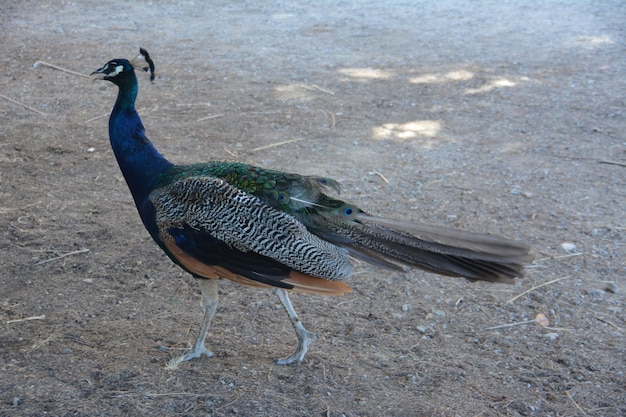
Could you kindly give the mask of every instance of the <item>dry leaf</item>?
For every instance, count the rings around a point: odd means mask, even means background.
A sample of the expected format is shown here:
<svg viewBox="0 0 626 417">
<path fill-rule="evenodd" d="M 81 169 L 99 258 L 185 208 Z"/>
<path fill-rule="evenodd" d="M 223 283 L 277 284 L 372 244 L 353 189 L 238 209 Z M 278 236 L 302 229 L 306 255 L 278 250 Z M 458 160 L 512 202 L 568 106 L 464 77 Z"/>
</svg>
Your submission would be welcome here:
<svg viewBox="0 0 626 417">
<path fill-rule="evenodd" d="M 538 313 L 535 318 L 536 322 L 543 327 L 547 327 L 550 325 L 550 321 L 549 320 L 544 314 L 540 313 Z"/>
</svg>

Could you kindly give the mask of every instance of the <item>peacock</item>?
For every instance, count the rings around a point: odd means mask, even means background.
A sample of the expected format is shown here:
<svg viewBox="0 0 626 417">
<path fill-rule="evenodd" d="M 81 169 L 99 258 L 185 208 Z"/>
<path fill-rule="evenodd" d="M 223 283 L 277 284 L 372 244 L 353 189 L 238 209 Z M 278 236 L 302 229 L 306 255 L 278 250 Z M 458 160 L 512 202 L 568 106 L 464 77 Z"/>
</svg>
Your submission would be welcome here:
<svg viewBox="0 0 626 417">
<path fill-rule="evenodd" d="M 134 59 L 114 59 L 92 73 L 92 78 L 109 81 L 118 86 L 118 94 L 109 121 L 109 138 L 117 161 L 129 188 L 143 224 L 156 243 L 172 261 L 191 274 L 199 283 L 204 317 L 196 340 L 192 348 L 173 360 L 174 365 L 204 355 L 210 358 L 214 354 L 204 346 L 207 332 L 218 305 L 218 280 L 225 279 L 249 286 L 272 289 L 284 307 L 299 339 L 292 355 L 275 361 L 279 364 L 301 363 L 315 334 L 304 328 L 287 294 L 293 292 L 336 296 L 351 292 L 351 288 L 345 281 L 351 277 L 353 260 L 360 260 L 389 270 L 402 270 L 405 266 L 418 268 L 441 275 L 493 282 L 509 283 L 523 275 L 524 266 L 530 259 L 528 245 L 495 236 L 388 219 L 369 214 L 353 204 L 338 199 L 339 184 L 330 178 L 302 175 L 257 167 L 237 162 L 214 161 L 189 165 L 175 165 L 162 156 L 148 138 L 134 103 L 139 91 L 136 70 L 150 71 L 151 81 L 155 76 L 154 64 L 147 51 L 142 49 Z"/>
</svg>

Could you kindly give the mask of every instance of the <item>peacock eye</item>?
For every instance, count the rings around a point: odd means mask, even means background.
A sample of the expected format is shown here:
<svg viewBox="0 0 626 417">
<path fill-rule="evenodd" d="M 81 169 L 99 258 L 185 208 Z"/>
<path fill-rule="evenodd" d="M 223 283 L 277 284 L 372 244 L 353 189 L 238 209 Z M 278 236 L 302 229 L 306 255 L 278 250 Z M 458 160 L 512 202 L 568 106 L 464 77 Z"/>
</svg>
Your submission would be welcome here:
<svg viewBox="0 0 626 417">
<path fill-rule="evenodd" d="M 124 71 L 124 66 L 113 62 L 108 65 L 107 70 L 108 77 L 114 77 L 118 75 Z"/>
<path fill-rule="evenodd" d="M 347 217 L 348 216 L 352 215 L 353 211 L 353 209 L 349 207 L 347 207 L 344 209 L 344 213 Z"/>
</svg>

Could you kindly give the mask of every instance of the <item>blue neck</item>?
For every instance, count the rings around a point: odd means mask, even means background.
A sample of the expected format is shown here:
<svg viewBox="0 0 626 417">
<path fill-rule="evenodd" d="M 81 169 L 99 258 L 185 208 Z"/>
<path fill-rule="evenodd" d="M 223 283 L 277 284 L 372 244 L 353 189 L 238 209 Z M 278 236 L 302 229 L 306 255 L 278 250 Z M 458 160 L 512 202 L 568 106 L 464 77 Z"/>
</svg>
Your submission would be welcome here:
<svg viewBox="0 0 626 417">
<path fill-rule="evenodd" d="M 140 118 L 135 109 L 135 101 L 138 91 L 138 83 L 134 72 L 130 72 L 122 79 L 116 80 L 119 90 L 117 99 L 109 120 L 109 133 L 111 145 L 122 172 L 142 217 L 144 214 L 142 209 L 147 200 L 149 194 L 163 173 L 173 166 L 155 148 L 145 135 L 144 128 Z"/>
</svg>

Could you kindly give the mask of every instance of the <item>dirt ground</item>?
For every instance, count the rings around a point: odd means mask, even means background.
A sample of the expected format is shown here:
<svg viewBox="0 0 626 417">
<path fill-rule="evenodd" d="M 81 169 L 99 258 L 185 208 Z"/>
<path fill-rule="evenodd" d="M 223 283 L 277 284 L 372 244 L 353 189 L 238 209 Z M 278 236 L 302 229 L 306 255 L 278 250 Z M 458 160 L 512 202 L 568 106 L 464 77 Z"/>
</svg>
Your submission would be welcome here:
<svg viewBox="0 0 626 417">
<path fill-rule="evenodd" d="M 626 412 L 625 361 L 626 93 L 626 4 L 622 0 L 533 2 L 377 1 L 296 2 L 280 1 L 50 2 L 1 0 L 0 61 L 0 416 L 582 416 L 622 416 Z M 152 53 L 159 74 L 154 84 L 141 75 L 138 107 L 151 140 L 172 161 L 185 164 L 213 159 L 236 160 L 276 169 L 333 177 L 343 184 L 342 196 L 378 215 L 505 235 L 532 244 L 535 261 L 515 286 L 475 284 L 416 271 L 391 273 L 359 264 L 352 285 L 355 292 L 340 299 L 295 295 L 291 298 L 305 325 L 319 335 L 302 365 L 278 366 L 271 360 L 291 354 L 296 337 L 277 299 L 266 291 L 221 283 L 221 304 L 209 333 L 208 346 L 217 354 L 165 370 L 170 357 L 193 341 L 202 316 L 196 282 L 162 255 L 142 226 L 108 143 L 107 120 L 117 93 L 113 85 L 81 78 L 113 58 L 134 57 L 140 44 Z M 49 63 L 78 73 L 55 69 Z"/>
</svg>

